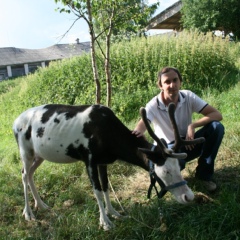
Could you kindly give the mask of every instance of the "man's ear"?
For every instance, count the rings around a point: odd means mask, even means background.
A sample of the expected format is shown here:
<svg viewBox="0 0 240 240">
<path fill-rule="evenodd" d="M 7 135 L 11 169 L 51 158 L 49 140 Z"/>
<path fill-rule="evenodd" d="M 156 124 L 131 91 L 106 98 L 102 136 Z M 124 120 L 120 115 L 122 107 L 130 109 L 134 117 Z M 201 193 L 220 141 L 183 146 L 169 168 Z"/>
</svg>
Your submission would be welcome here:
<svg viewBox="0 0 240 240">
<path fill-rule="evenodd" d="M 140 151 L 145 154 L 146 154 L 147 158 L 158 165 L 161 166 L 165 164 L 166 159 L 163 158 L 161 151 L 159 151 L 155 152 L 148 149 L 142 148 L 138 148 L 139 150 Z"/>
<path fill-rule="evenodd" d="M 158 81 L 157 85 L 160 90 L 162 90 L 162 87 Z"/>
</svg>

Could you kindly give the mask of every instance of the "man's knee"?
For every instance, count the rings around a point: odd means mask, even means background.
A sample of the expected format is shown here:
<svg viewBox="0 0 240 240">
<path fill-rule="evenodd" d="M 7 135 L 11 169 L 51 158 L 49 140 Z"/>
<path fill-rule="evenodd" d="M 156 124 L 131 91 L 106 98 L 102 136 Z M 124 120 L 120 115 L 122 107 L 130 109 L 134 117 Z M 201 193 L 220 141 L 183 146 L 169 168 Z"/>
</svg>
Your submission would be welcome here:
<svg viewBox="0 0 240 240">
<path fill-rule="evenodd" d="M 213 121 L 212 123 L 211 121 L 211 127 L 213 128 L 214 134 L 217 134 L 218 136 L 222 136 L 222 138 L 225 132 L 223 124 L 217 121 Z"/>
</svg>

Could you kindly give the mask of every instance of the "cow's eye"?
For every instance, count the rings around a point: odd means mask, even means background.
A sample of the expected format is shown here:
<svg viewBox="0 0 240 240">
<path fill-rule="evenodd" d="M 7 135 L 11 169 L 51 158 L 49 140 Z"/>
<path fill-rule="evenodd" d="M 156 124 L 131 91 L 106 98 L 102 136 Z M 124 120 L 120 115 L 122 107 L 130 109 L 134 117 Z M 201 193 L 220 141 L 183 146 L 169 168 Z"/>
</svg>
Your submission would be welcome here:
<svg viewBox="0 0 240 240">
<path fill-rule="evenodd" d="M 171 172 L 169 170 L 165 170 L 165 174 L 167 175 L 171 175 Z"/>
</svg>

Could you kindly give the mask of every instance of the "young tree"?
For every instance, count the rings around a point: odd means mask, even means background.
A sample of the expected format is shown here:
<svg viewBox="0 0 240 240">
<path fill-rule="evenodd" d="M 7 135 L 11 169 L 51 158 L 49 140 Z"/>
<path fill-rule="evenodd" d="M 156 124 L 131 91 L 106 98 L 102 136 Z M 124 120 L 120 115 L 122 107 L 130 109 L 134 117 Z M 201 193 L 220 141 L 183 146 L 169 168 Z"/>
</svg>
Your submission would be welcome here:
<svg viewBox="0 0 240 240">
<path fill-rule="evenodd" d="M 96 53 L 95 49 L 96 39 L 95 33 L 93 25 L 92 10 L 92 1 L 90 0 L 75 1 L 73 0 L 55 0 L 56 3 L 59 2 L 63 4 L 65 8 L 58 8 L 61 14 L 62 12 L 69 13 L 74 13 L 77 18 L 71 27 L 73 27 L 73 26 L 77 20 L 81 19 L 81 18 L 85 20 L 88 25 L 90 37 L 90 47 L 91 51 L 92 67 L 94 79 L 96 86 L 96 98 L 95 102 L 98 104 L 102 103 L 101 102 L 101 86 L 99 78 L 97 63 L 96 58 Z"/>
<path fill-rule="evenodd" d="M 55 2 L 62 2 L 67 8 L 60 9 L 60 12 L 73 12 L 77 16 L 77 20 L 82 18 L 87 22 L 91 39 L 91 45 L 92 67 L 97 90 L 96 91 L 96 102 L 100 104 L 101 98 L 101 87 L 98 75 L 98 70 L 96 62 L 96 56 L 95 47 L 96 43 L 99 46 L 104 59 L 104 64 L 107 88 L 107 106 L 111 107 L 111 97 L 112 93 L 111 88 L 111 71 L 110 50 L 112 33 L 114 32 L 115 34 L 127 29 L 131 29 L 131 31 L 140 32 L 145 27 L 147 22 L 160 4 L 158 2 L 149 6 L 146 1 L 140 0 L 65 0 L 55 0 Z M 105 39 L 105 51 L 103 50 L 99 40 L 101 39 Z"/>
<path fill-rule="evenodd" d="M 101 6 L 98 11 L 97 15 L 95 16 L 94 21 L 96 29 L 98 36 L 105 39 L 105 53 L 102 51 L 105 61 L 105 67 L 107 90 L 107 105 L 111 107 L 111 74 L 110 53 L 110 49 L 111 39 L 112 35 L 116 35 L 123 30 L 127 33 L 132 33 L 137 34 L 142 32 L 150 18 L 157 8 L 158 3 L 149 6 L 142 0 L 110 0 L 101 1 Z"/>
<path fill-rule="evenodd" d="M 183 15 L 181 20 L 184 28 L 191 29 L 195 28 L 203 32 L 218 30 L 224 31 L 225 35 L 226 35 L 232 32 L 236 38 L 240 38 L 240 0 L 200 0 L 202 1 L 196 0 L 182 0 L 183 6 L 181 11 Z"/>
</svg>

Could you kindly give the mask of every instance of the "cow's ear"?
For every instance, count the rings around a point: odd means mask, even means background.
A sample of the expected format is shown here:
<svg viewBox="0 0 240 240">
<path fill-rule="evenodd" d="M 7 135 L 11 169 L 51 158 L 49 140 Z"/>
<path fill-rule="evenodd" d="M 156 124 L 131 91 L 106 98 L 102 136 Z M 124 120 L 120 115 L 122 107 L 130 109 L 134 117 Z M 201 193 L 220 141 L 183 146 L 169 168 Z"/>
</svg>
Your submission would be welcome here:
<svg viewBox="0 0 240 240">
<path fill-rule="evenodd" d="M 164 165 L 166 160 L 164 158 L 162 155 L 161 151 L 152 151 L 148 149 L 142 148 L 138 148 L 139 150 L 140 151 L 145 154 L 146 154 L 147 158 L 153 162 L 160 166 Z"/>
</svg>

